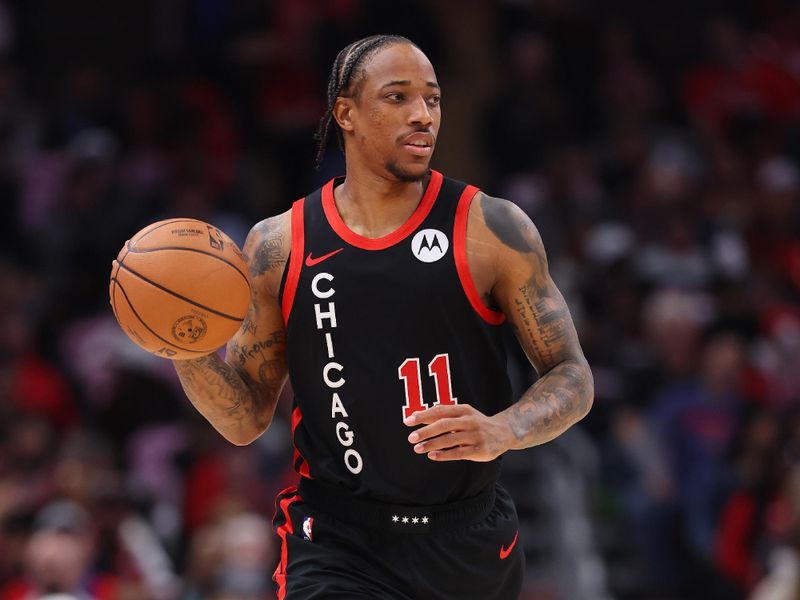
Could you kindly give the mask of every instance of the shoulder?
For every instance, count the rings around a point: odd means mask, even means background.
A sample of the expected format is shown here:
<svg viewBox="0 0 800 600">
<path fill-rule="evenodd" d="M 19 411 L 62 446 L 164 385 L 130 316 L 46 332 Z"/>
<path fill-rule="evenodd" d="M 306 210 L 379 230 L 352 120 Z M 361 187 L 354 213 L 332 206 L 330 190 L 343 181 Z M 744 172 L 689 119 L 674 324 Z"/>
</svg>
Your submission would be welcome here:
<svg viewBox="0 0 800 600">
<path fill-rule="evenodd" d="M 277 295 L 277 291 L 286 265 L 291 247 L 291 209 L 278 215 L 267 218 L 255 224 L 251 229 L 246 239 L 243 250 L 254 283 L 262 285 L 273 295 Z"/>
<path fill-rule="evenodd" d="M 542 240 L 538 230 L 528 215 L 517 204 L 505 199 L 491 196 L 481 191 L 476 196 L 470 208 L 470 224 L 477 224 L 476 230 L 483 230 L 484 242 L 491 244 L 497 252 L 528 253 L 538 253 L 543 252 Z"/>
<path fill-rule="evenodd" d="M 533 276 L 542 276 L 547 274 L 547 263 L 541 237 L 537 229 L 527 214 L 514 203 L 508 200 L 491 196 L 479 190 L 472 201 L 469 208 L 466 237 L 466 251 L 470 274 L 481 297 L 487 305 L 491 305 L 498 289 L 507 282 L 526 280 Z"/>
</svg>

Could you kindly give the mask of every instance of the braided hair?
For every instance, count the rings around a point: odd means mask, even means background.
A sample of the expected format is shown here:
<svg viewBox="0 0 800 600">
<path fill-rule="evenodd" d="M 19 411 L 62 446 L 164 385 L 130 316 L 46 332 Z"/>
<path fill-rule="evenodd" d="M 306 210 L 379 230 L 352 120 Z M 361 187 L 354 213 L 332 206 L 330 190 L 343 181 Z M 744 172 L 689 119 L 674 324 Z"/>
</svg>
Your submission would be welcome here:
<svg viewBox="0 0 800 600">
<path fill-rule="evenodd" d="M 323 160 L 331 129 L 334 122 L 333 112 L 337 98 L 349 92 L 356 91 L 350 89 L 353 82 L 358 82 L 361 69 L 365 60 L 378 50 L 388 45 L 399 43 L 406 43 L 417 47 L 414 43 L 402 36 L 394 35 L 373 35 L 350 44 L 341 50 L 336 57 L 330 75 L 327 87 L 327 108 L 320 122 L 314 137 L 317 142 L 317 152 L 314 166 L 319 169 Z M 344 151 L 344 142 L 341 130 L 337 124 L 336 131 L 340 150 Z"/>
</svg>

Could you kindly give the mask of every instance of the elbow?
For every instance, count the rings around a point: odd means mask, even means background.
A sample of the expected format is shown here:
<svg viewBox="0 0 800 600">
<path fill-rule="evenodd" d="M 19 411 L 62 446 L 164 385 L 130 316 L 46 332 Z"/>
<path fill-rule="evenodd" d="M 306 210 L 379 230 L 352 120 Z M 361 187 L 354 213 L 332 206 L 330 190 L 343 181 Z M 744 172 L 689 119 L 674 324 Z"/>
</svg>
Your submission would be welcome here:
<svg viewBox="0 0 800 600">
<path fill-rule="evenodd" d="M 590 412 L 594 402 L 594 397 L 593 388 L 590 388 L 585 398 L 583 398 L 579 412 L 577 421 L 584 419 Z"/>
<path fill-rule="evenodd" d="M 242 447 L 247 446 L 254 442 L 258 438 L 260 434 L 259 435 L 247 436 L 238 435 L 236 436 L 225 436 L 227 441 L 236 446 Z"/>
<path fill-rule="evenodd" d="M 578 422 L 588 415 L 594 403 L 594 381 L 592 372 L 590 367 L 584 358 L 582 367 L 585 373 L 584 382 L 581 391 L 581 400 L 578 413 Z"/>
<path fill-rule="evenodd" d="M 236 446 L 247 446 L 251 444 L 261 436 L 269 427 L 271 423 L 271 420 L 265 422 L 255 423 L 250 427 L 246 429 L 238 429 L 234 431 L 221 432 L 227 441 Z"/>
<path fill-rule="evenodd" d="M 569 423 L 570 427 L 585 418 L 591 410 L 594 400 L 594 379 L 590 366 L 582 354 L 572 358 L 564 363 L 566 365 L 561 372 L 566 379 L 564 385 L 570 389 L 569 400 L 569 412 L 571 416 Z"/>
</svg>

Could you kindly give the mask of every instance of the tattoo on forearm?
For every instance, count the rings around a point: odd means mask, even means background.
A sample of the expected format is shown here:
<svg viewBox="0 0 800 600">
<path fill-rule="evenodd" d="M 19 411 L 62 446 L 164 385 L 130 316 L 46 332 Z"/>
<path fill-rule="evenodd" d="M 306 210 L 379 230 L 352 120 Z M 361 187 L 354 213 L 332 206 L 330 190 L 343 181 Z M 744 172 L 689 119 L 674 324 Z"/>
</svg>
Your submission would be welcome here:
<svg viewBox="0 0 800 600">
<path fill-rule="evenodd" d="M 503 289 L 503 297 L 509 321 L 521 343 L 540 375 L 539 380 L 511 407 L 504 412 L 519 449 L 550 441 L 588 413 L 593 397 L 593 383 L 590 369 L 583 356 L 566 302 L 550 277 L 545 250 L 538 232 L 532 222 L 519 208 L 508 202 L 484 196 L 481 205 L 485 225 L 505 248 L 500 248 L 501 255 L 514 257 L 509 272 L 515 285 Z"/>
<path fill-rule="evenodd" d="M 580 353 L 578 340 L 567 307 L 554 284 L 542 285 L 535 275 L 526 285 L 521 287 L 514 299 L 515 314 L 511 321 L 517 335 L 529 352 L 542 376 L 507 413 L 512 430 L 521 448 L 546 442 L 558 435 L 587 413 L 592 402 L 593 386 L 590 369 Z"/>
<path fill-rule="evenodd" d="M 506 411 L 511 428 L 520 446 L 525 447 L 543 443 L 557 436 L 588 412 L 592 401 L 593 387 L 588 365 L 574 362 L 564 362 L 551 370 L 528 390 L 521 399 Z"/>
<path fill-rule="evenodd" d="M 272 379 L 260 381 L 260 386 L 244 369 L 235 369 L 221 359 L 215 354 L 200 358 L 184 361 L 175 361 L 175 367 L 187 396 L 200 412 L 222 433 L 235 434 L 240 431 L 254 428 L 263 429 L 270 421 L 272 414 L 272 407 L 282 384 L 280 361 L 264 361 L 277 363 L 271 371 Z"/>
</svg>

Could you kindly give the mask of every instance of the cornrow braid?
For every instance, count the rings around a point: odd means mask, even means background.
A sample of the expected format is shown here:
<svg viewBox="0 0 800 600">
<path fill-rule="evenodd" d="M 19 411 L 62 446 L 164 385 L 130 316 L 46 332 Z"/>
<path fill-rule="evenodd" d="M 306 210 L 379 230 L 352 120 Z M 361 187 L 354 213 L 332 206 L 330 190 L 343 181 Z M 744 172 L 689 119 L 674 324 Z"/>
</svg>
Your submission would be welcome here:
<svg viewBox="0 0 800 600">
<path fill-rule="evenodd" d="M 326 111 L 321 119 L 314 137 L 317 142 L 317 152 L 315 160 L 316 170 L 320 168 L 325 152 L 333 123 L 333 111 L 337 98 L 348 91 L 352 83 L 357 77 L 358 72 L 364 61 L 378 50 L 390 44 L 401 43 L 416 45 L 405 37 L 396 35 L 373 35 L 349 44 L 338 53 L 332 67 L 327 86 L 327 107 Z M 337 124 L 336 131 L 340 150 L 344 151 L 344 145 L 342 131 Z"/>
</svg>

